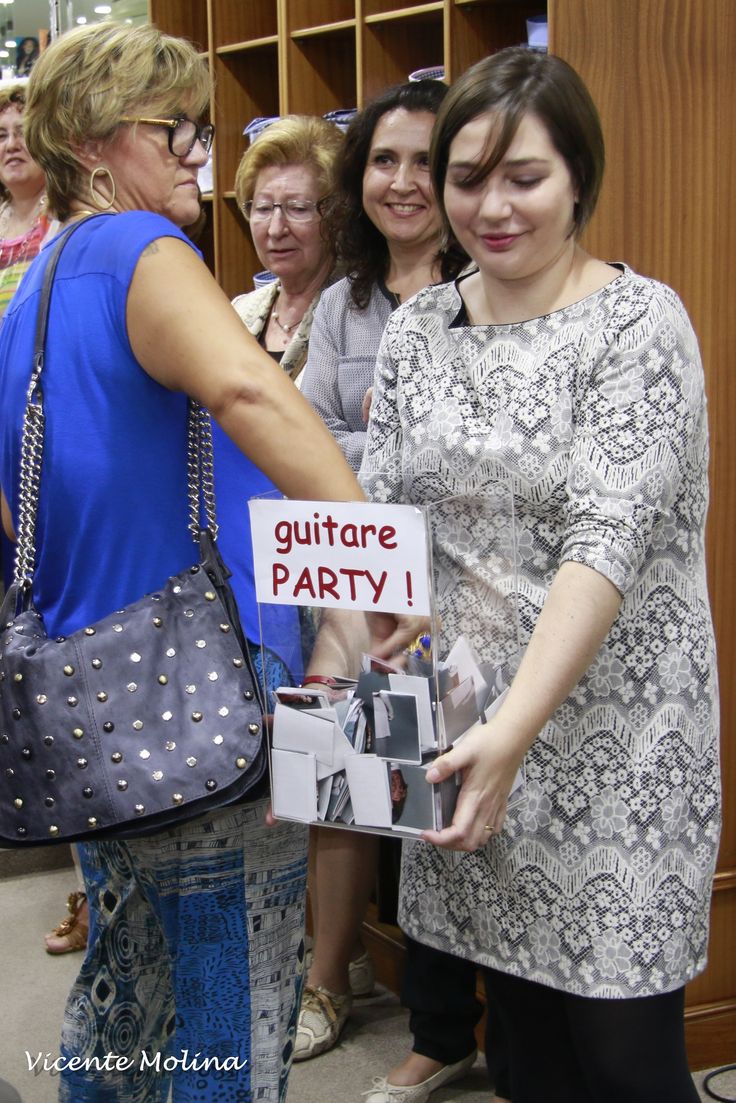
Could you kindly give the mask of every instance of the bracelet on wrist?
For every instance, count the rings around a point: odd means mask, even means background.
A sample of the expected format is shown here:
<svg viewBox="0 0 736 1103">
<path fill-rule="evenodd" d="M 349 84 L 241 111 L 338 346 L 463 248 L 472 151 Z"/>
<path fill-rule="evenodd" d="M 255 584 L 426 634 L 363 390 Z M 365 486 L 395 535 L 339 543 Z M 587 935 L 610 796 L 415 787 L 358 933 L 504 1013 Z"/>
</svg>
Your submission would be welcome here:
<svg viewBox="0 0 736 1103">
<path fill-rule="evenodd" d="M 313 684 L 319 684 L 324 685 L 330 688 L 334 688 L 336 684 L 336 679 L 332 676 L 328 676 L 316 674 L 312 675 L 305 675 L 305 679 L 299 688 L 303 688 Z"/>
</svg>

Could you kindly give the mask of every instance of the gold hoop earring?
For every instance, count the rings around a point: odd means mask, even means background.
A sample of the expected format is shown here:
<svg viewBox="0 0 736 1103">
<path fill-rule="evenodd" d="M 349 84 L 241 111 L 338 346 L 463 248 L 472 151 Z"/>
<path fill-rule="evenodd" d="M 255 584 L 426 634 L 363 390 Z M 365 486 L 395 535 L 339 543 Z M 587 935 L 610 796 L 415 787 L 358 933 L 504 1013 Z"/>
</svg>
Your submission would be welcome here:
<svg viewBox="0 0 736 1103">
<path fill-rule="evenodd" d="M 90 173 L 89 184 L 89 190 L 93 203 L 102 211 L 106 211 L 111 209 L 115 201 L 116 195 L 115 181 L 109 169 L 104 166 L 98 166 Z M 98 174 L 105 174 L 109 177 L 112 193 L 111 197 L 107 201 L 104 197 L 98 198 L 101 193 L 96 192 L 95 181 Z"/>
</svg>

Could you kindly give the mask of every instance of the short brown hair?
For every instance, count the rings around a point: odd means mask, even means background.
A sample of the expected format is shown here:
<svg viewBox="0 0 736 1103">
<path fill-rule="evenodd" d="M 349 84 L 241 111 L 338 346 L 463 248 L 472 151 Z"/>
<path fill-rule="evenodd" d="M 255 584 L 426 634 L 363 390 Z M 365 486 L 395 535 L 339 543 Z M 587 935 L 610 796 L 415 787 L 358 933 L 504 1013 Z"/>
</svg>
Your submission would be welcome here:
<svg viewBox="0 0 736 1103">
<path fill-rule="evenodd" d="M 451 143 L 462 128 L 480 115 L 491 111 L 499 113 L 501 126 L 498 136 L 468 178 L 468 183 L 479 183 L 488 177 L 504 157 L 524 116 L 533 113 L 544 125 L 556 150 L 564 159 L 570 172 L 577 195 L 574 213 L 574 233 L 580 234 L 593 213 L 601 187 L 605 161 L 604 143 L 598 112 L 582 79 L 570 65 L 558 57 L 523 47 L 510 47 L 482 60 L 466 71 L 451 88 L 438 113 L 430 150 L 430 168 L 436 194 L 446 222 L 443 193 Z"/>
<path fill-rule="evenodd" d="M 129 26 L 109 21 L 77 28 L 64 34 L 42 53 L 32 70 L 27 89 L 24 125 L 28 152 L 46 173 L 48 201 L 62 221 L 70 214 L 70 200 L 79 197 L 86 171 L 79 161 L 78 150 L 86 140 L 108 140 L 113 136 L 122 116 L 144 112 L 175 114 L 184 110 L 198 117 L 206 111 L 209 101 L 209 78 L 205 61 L 188 41 L 165 35 L 151 25 Z"/>
<path fill-rule="evenodd" d="M 235 178 L 235 191 L 238 204 L 242 211 L 245 203 L 252 200 L 258 175 L 263 169 L 278 165 L 297 164 L 311 168 L 315 175 L 321 197 L 328 195 L 334 189 L 336 160 L 343 144 L 344 135 L 335 124 L 317 116 L 286 115 L 264 129 L 242 156 Z"/>
</svg>

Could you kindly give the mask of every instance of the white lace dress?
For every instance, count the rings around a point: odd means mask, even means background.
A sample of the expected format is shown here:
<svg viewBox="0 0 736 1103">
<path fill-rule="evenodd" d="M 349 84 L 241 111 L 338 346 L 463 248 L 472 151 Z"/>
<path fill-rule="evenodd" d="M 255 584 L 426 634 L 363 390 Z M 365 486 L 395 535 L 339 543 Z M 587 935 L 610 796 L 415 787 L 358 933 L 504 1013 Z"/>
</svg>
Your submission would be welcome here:
<svg viewBox="0 0 736 1103">
<path fill-rule="evenodd" d="M 513 675 L 514 630 L 493 614 L 483 567 L 497 538 L 473 506 L 473 498 L 495 489 L 500 473 L 510 477 L 514 496 L 516 573 L 495 581 L 498 592 L 513 587 L 519 608 L 522 646 L 527 642 L 560 562 L 574 560 L 604 574 L 625 595 L 619 615 L 588 672 L 541 732 L 527 756 L 525 799 L 508 815 L 503 832 L 471 856 L 442 851 L 422 843 L 404 844 L 400 925 L 419 941 L 568 992 L 607 997 L 643 996 L 678 988 L 705 967 L 710 892 L 719 835 L 718 703 L 714 643 L 706 586 L 703 542 L 708 493 L 707 423 L 701 362 L 694 333 L 676 294 L 620 265 L 621 274 L 598 293 L 548 316 L 509 326 L 468 326 L 455 284 L 428 288 L 390 316 L 379 358 L 362 481 L 374 500 L 436 502 L 451 495 L 467 495 L 467 504 L 452 506 L 439 529 L 435 558 L 445 639 L 465 632 L 482 658 L 506 663 L 506 678 Z"/>
</svg>

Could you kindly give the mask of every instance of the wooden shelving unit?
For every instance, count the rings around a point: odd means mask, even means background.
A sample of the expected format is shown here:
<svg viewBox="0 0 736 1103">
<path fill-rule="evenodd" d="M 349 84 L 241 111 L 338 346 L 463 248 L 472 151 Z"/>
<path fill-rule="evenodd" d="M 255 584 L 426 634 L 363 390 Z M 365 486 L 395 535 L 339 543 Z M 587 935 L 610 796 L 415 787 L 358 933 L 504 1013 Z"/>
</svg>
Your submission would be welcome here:
<svg viewBox="0 0 736 1103">
<path fill-rule="evenodd" d="M 733 519 L 736 508 L 736 312 L 733 308 L 733 257 L 736 253 L 736 208 L 733 202 L 733 179 L 736 174 L 736 103 L 732 95 L 736 29 L 732 0 L 546 0 L 551 50 L 571 62 L 586 80 L 600 110 L 607 142 L 608 171 L 599 209 L 585 237 L 593 253 L 626 261 L 639 271 L 667 282 L 680 293 L 693 319 L 703 350 L 710 404 L 712 465 L 709 543 L 709 579 L 718 640 L 721 677 L 725 813 L 719 870 L 714 885 L 710 966 L 688 989 L 688 1039 L 692 1067 L 703 1068 L 733 1060 L 736 1031 L 736 694 L 736 587 L 733 568 Z M 230 297 L 249 288 L 259 264 L 232 193 L 235 171 L 246 144 L 242 129 L 255 117 L 293 112 L 318 114 L 355 106 L 421 67 L 443 65 L 450 81 L 482 56 L 526 39 L 525 19 L 546 9 L 544 0 L 149 0 L 150 19 L 165 31 L 190 38 L 207 56 L 213 80 L 211 116 L 216 126 L 214 188 L 202 247 L 219 283 Z M 367 938 L 381 956 L 386 980 L 396 981 L 401 965 L 396 933 L 371 920 Z"/>
</svg>

